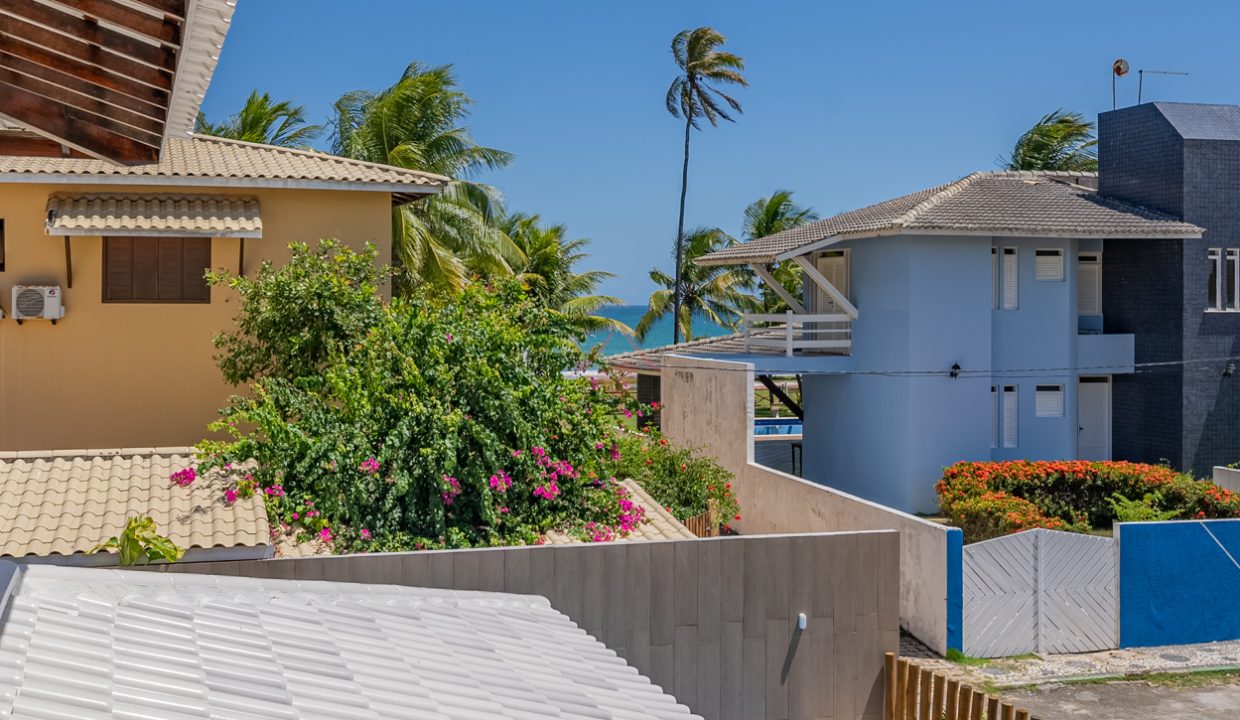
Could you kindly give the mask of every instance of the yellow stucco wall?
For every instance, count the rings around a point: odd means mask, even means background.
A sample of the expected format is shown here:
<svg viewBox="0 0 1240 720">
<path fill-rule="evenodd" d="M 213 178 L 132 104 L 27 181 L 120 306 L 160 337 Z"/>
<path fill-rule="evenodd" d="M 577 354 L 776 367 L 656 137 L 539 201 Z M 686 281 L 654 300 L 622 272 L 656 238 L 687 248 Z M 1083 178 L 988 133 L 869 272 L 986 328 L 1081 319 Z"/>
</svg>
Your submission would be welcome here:
<svg viewBox="0 0 1240 720">
<path fill-rule="evenodd" d="M 96 236 L 72 239 L 73 287 L 67 288 L 63 238 L 44 234 L 45 207 L 48 193 L 74 191 L 141 192 L 196 192 L 190 188 L 0 184 L 0 216 L 5 222 L 6 251 L 5 271 L 0 274 L 0 303 L 7 317 L 0 321 L 0 450 L 32 450 L 190 445 L 196 443 L 233 389 L 223 382 L 213 360 L 213 335 L 230 327 L 237 307 L 236 294 L 226 288 L 214 287 L 210 304 L 102 304 L 102 240 Z M 377 243 L 384 264 L 390 259 L 390 195 L 384 192 L 246 189 L 222 192 L 258 196 L 265 234 L 245 242 L 245 270 L 252 274 L 263 259 L 287 260 L 287 243 L 333 237 L 359 248 L 368 241 Z M 11 287 L 31 283 L 60 284 L 67 314 L 54 326 L 46 320 L 28 320 L 19 326 L 11 317 Z M 211 266 L 237 271 L 239 240 L 215 237 L 211 247 Z"/>
</svg>

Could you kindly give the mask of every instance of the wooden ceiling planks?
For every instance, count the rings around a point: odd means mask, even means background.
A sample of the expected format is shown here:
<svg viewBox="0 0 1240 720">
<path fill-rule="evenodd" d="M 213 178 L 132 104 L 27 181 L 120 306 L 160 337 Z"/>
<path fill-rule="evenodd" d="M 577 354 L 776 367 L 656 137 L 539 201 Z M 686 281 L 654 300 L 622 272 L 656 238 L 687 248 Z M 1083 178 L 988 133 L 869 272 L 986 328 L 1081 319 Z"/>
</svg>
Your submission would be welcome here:
<svg viewBox="0 0 1240 720">
<path fill-rule="evenodd" d="M 72 147 L 88 155 L 126 164 L 157 162 L 166 130 L 179 53 L 184 37 L 187 0 L 0 0 L 0 113 L 61 144 Z"/>
</svg>

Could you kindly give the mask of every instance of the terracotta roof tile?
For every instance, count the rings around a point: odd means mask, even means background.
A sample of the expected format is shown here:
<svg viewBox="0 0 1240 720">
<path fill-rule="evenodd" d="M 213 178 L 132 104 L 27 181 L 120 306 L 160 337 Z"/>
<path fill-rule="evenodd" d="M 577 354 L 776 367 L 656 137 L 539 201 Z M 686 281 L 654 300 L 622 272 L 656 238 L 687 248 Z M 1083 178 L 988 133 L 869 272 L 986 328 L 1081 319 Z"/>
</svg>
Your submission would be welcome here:
<svg viewBox="0 0 1240 720">
<path fill-rule="evenodd" d="M 27 452 L 0 452 L 0 528 L 0 556 L 11 557 L 82 554 L 122 530 L 130 516 L 147 513 L 157 522 L 158 530 L 184 549 L 247 547 L 265 547 L 270 543 L 265 510 L 260 497 L 241 499 L 231 507 L 224 503 L 220 477 L 202 477 L 186 489 L 171 483 L 170 474 L 193 464 L 190 448 L 145 448 L 107 451 L 60 451 L 33 456 Z"/>
<path fill-rule="evenodd" d="M 155 194 L 58 194 L 48 197 L 46 230 L 49 235 L 163 235 L 217 237 L 262 237 L 262 225 L 258 199 L 250 196 Z"/>
</svg>

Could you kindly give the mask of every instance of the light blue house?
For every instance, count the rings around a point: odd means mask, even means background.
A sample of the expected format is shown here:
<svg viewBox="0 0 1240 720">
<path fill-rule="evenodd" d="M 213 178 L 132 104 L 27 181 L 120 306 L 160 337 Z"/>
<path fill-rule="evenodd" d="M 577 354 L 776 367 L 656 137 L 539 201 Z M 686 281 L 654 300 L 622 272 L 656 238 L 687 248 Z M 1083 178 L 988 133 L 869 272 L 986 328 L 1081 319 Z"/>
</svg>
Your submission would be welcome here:
<svg viewBox="0 0 1240 720">
<path fill-rule="evenodd" d="M 803 477 L 903 510 L 930 513 L 937 509 L 934 485 L 944 466 L 962 460 L 1110 458 L 1112 454 L 1112 381 L 1134 371 L 1134 334 L 1109 332 L 1104 311 L 1103 269 L 1108 246 L 1200 237 L 1203 229 L 1173 217 L 1099 195 L 1094 173 L 987 172 L 736 246 L 698 260 L 703 264 L 748 264 L 794 308 L 787 315 L 747 315 L 741 335 L 676 347 L 677 354 L 751 362 L 758 376 L 799 374 L 802 383 Z M 791 260 L 804 268 L 805 297 L 791 297 L 769 274 L 771 264 Z"/>
</svg>

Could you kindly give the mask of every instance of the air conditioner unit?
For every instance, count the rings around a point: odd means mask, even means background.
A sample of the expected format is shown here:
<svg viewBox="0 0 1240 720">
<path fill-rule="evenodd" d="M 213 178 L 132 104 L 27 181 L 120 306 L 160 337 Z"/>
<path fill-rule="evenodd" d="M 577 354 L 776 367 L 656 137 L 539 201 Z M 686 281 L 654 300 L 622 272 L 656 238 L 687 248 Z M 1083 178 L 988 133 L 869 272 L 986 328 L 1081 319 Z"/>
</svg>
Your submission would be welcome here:
<svg viewBox="0 0 1240 720">
<path fill-rule="evenodd" d="M 64 316 L 64 310 L 61 300 L 61 288 L 56 285 L 15 285 L 12 289 L 12 314 L 19 324 L 26 319 L 49 319 L 53 324 Z"/>
</svg>

